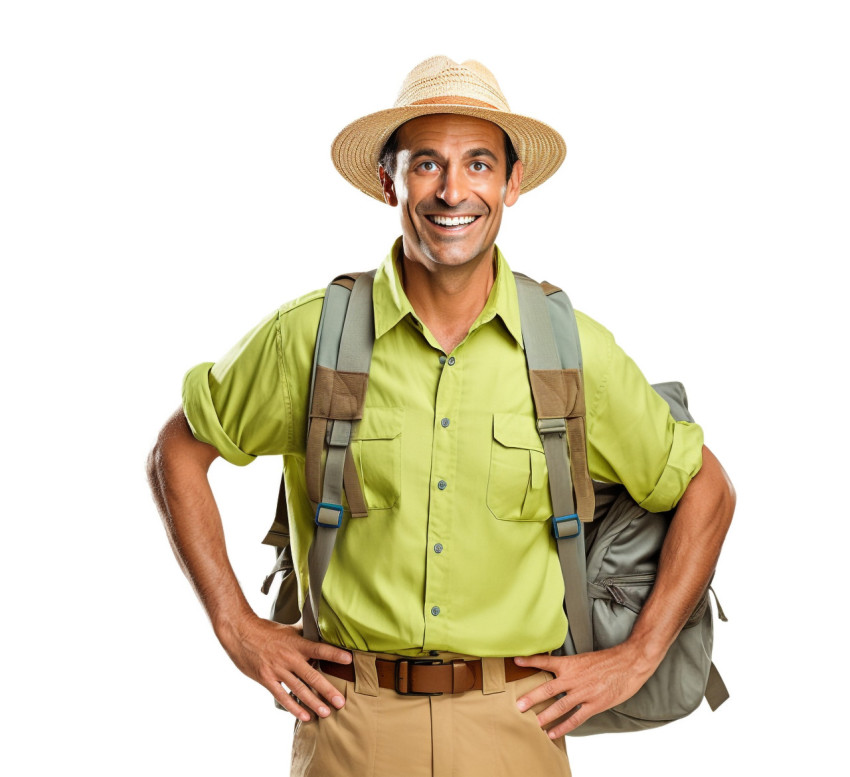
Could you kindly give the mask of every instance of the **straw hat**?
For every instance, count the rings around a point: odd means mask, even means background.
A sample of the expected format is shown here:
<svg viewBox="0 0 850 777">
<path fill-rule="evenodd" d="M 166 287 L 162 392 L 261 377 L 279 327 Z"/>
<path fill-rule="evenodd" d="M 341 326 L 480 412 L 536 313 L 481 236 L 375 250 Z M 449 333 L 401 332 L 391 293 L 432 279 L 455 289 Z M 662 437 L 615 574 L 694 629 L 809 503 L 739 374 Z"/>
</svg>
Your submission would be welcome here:
<svg viewBox="0 0 850 777">
<path fill-rule="evenodd" d="M 428 59 L 416 66 L 406 77 L 393 108 L 370 114 L 351 123 L 341 131 L 332 144 L 331 153 L 334 164 L 342 176 L 358 189 L 383 202 L 383 195 L 378 175 L 380 151 L 394 130 L 409 119 L 428 114 L 445 113 L 475 116 L 495 123 L 505 131 L 511 140 L 524 168 L 521 192 L 532 190 L 554 174 L 565 158 L 567 146 L 559 133 L 544 123 L 512 112 L 494 76 L 484 65 L 472 60 L 459 64 L 444 56 L 437 56 Z"/>
</svg>

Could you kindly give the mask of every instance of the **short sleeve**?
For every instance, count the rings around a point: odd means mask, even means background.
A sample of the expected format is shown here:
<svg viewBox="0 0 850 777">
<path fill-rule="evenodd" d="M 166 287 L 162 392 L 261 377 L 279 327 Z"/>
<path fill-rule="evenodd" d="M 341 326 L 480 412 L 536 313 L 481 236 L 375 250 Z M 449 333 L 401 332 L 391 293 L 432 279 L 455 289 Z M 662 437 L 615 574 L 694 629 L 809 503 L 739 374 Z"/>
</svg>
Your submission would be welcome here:
<svg viewBox="0 0 850 777">
<path fill-rule="evenodd" d="M 673 508 L 681 498 L 690 481 L 698 472 L 702 463 L 703 432 L 699 424 L 674 421 L 667 404 L 654 390 L 636 365 L 616 343 L 610 332 L 588 317 L 577 313 L 583 358 L 587 414 L 588 465 L 593 479 L 623 484 L 641 506 L 653 512 L 662 512 Z"/>
<path fill-rule="evenodd" d="M 258 455 L 280 454 L 286 452 L 291 428 L 292 409 L 280 362 L 280 335 L 278 310 L 245 335 L 219 362 L 200 364 L 188 371 L 183 382 L 183 409 L 195 438 L 214 446 L 224 459 L 241 466 L 248 464 Z"/>
</svg>

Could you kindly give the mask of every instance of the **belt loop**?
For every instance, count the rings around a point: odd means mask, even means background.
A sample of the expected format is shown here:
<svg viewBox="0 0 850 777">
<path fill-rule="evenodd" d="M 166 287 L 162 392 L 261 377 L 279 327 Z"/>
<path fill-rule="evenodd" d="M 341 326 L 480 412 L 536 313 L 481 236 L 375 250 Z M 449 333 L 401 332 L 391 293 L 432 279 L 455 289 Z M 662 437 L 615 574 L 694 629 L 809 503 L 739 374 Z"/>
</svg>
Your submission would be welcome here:
<svg viewBox="0 0 850 777">
<path fill-rule="evenodd" d="M 355 692 L 359 694 L 376 697 L 379 695 L 379 690 L 378 677 L 376 667 L 376 657 L 374 654 L 358 651 L 353 651 L 355 678 Z"/>
<path fill-rule="evenodd" d="M 513 659 L 497 658 L 489 657 L 491 658 L 482 658 L 482 691 L 484 695 L 499 693 L 504 692 L 506 687 L 505 676 L 505 661 Z"/>
</svg>

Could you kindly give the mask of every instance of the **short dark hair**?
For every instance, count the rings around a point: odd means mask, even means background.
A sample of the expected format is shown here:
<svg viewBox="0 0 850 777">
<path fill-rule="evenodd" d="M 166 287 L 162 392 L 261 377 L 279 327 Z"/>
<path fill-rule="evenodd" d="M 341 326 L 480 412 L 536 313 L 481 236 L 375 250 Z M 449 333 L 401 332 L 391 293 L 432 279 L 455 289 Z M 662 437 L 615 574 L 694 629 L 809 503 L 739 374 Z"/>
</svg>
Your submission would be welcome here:
<svg viewBox="0 0 850 777">
<path fill-rule="evenodd" d="M 391 179 L 395 179 L 398 148 L 398 135 L 400 127 L 397 127 L 387 140 L 382 149 L 379 158 L 379 163 Z M 518 155 L 510 138 L 507 133 L 503 129 L 504 149 L 507 163 L 506 178 L 506 183 L 510 178 L 514 165 L 519 159 Z"/>
</svg>

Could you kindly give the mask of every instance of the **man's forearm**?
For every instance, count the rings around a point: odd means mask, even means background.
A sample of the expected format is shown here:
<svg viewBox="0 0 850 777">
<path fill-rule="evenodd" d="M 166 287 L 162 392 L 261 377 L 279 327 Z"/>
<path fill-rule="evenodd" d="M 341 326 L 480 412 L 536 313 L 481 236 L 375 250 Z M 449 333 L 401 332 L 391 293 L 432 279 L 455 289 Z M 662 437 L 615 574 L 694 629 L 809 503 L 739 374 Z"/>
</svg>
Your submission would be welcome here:
<svg viewBox="0 0 850 777">
<path fill-rule="evenodd" d="M 338 709 L 346 702 L 330 682 L 310 664 L 317 659 L 345 663 L 351 662 L 350 654 L 331 645 L 316 643 L 302 638 L 299 628 L 275 623 L 258 617 L 250 607 L 240 587 L 227 555 L 222 522 L 207 476 L 210 464 L 218 455 L 214 448 L 195 439 L 182 412 L 178 411 L 165 425 L 149 458 L 148 473 L 154 496 L 176 557 L 210 617 L 217 637 L 235 665 L 245 674 L 267 688 L 281 706 L 304 721 L 310 719 L 310 710 L 324 718 L 332 713 L 326 701 Z"/>
<path fill-rule="evenodd" d="M 228 558 L 220 514 L 207 477 L 209 467 L 218 455 L 214 448 L 195 439 L 182 412 L 178 411 L 166 423 L 148 460 L 149 482 L 175 556 L 202 603 L 217 632 L 235 617 L 251 612 Z"/>
<path fill-rule="evenodd" d="M 735 508 L 735 492 L 724 470 L 710 450 L 703 447 L 703 467 L 687 487 L 670 525 L 659 559 L 657 578 L 652 592 L 638 619 L 627 643 L 649 664 L 657 666 L 699 602 L 711 580 Z"/>
</svg>

